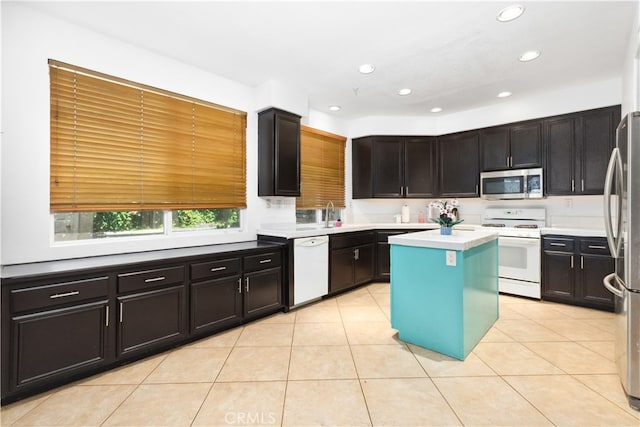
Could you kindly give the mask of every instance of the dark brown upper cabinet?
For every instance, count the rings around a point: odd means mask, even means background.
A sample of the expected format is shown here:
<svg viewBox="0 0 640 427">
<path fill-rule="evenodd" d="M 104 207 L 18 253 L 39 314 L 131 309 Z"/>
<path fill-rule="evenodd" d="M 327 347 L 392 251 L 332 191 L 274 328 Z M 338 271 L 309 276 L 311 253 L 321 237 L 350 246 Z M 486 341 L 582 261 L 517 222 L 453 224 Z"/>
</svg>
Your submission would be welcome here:
<svg viewBox="0 0 640 427">
<path fill-rule="evenodd" d="M 427 198 L 436 196 L 436 176 L 435 171 L 436 149 L 436 137 L 375 136 L 353 139 L 353 198 Z"/>
<path fill-rule="evenodd" d="M 259 197 L 270 196 L 288 196 L 295 197 L 300 196 L 300 116 L 276 108 L 272 108 L 259 113 L 258 122 L 258 193 Z"/>
<path fill-rule="evenodd" d="M 538 167 L 542 166 L 542 121 L 533 121 L 504 126 L 487 128 L 480 131 L 481 171 L 487 171 Z"/>
<path fill-rule="evenodd" d="M 621 110 L 620 105 L 553 117 L 543 120 L 543 137 L 546 150 L 545 186 L 547 195 L 578 195 L 599 194 L 603 193 L 605 175 L 610 153 L 615 144 L 615 131 L 620 119 Z"/>
<path fill-rule="evenodd" d="M 438 166 L 440 197 L 479 197 L 479 131 L 470 131 L 447 135 L 438 137 L 438 144 L 439 156 Z"/>
</svg>

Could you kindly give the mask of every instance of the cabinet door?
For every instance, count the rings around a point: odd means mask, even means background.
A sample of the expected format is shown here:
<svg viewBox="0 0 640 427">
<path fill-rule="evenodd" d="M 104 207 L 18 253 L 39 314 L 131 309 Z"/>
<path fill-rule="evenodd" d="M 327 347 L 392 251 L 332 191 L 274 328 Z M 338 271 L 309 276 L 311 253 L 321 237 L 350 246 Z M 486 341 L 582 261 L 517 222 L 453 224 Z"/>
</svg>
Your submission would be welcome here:
<svg viewBox="0 0 640 427">
<path fill-rule="evenodd" d="M 466 132 L 464 133 L 444 136 L 439 138 L 439 169 L 438 167 L 440 193 L 442 197 L 478 197 L 479 164 L 479 155 L 478 132 Z"/>
<path fill-rule="evenodd" d="M 581 147 L 581 169 L 579 187 L 575 190 L 581 194 L 603 194 L 604 190 L 604 182 L 609 158 L 612 150 L 615 144 L 615 134 L 616 128 L 620 120 L 619 111 L 619 107 L 602 109 L 587 113 L 582 116 L 580 121 Z"/>
<path fill-rule="evenodd" d="M 435 155 L 436 139 L 415 137 L 416 138 L 406 138 L 404 146 L 404 181 L 405 189 L 404 193 L 406 197 L 421 198 L 426 198 L 435 197 L 436 193 Z"/>
<path fill-rule="evenodd" d="M 544 297 L 553 300 L 560 300 L 569 301 L 573 300 L 575 295 L 574 284 L 574 269 L 575 259 L 574 255 L 570 253 L 548 252 L 543 252 L 543 274 L 542 291 Z"/>
<path fill-rule="evenodd" d="M 482 166 L 482 171 L 503 170 L 509 168 L 510 163 L 509 154 L 509 127 L 496 127 L 482 130 L 479 135 L 480 141 L 481 158 Z"/>
<path fill-rule="evenodd" d="M 356 285 L 368 282 L 372 280 L 374 275 L 374 244 L 368 244 L 354 248 L 354 284 Z"/>
<path fill-rule="evenodd" d="M 281 278 L 282 272 L 281 268 L 273 268 L 245 274 L 244 280 L 244 316 L 256 316 L 276 311 L 282 307 L 282 283 Z"/>
<path fill-rule="evenodd" d="M 372 164 L 373 160 L 372 143 L 372 137 L 354 139 L 352 143 L 352 195 L 353 199 L 366 198 L 373 198 L 373 187 Z"/>
<path fill-rule="evenodd" d="M 545 180 L 546 194 L 551 195 L 565 195 L 572 194 L 575 189 L 575 165 L 576 161 L 575 142 L 575 119 L 571 117 L 560 117 L 560 118 L 544 120 L 544 144 L 546 148 L 546 166 L 545 170 L 546 174 Z"/>
<path fill-rule="evenodd" d="M 595 308 L 609 309 L 613 309 L 614 305 L 613 295 L 603 286 L 603 278 L 615 270 L 614 260 L 610 257 L 581 254 L 580 287 L 579 298 L 585 303 Z"/>
<path fill-rule="evenodd" d="M 12 328 L 11 347 L 11 384 L 16 390 L 23 386 L 35 386 L 91 369 L 108 362 L 112 358 L 108 335 L 109 325 L 108 302 L 106 300 L 15 317 L 11 319 Z"/>
<path fill-rule="evenodd" d="M 222 329 L 240 323 L 243 315 L 242 308 L 242 288 L 241 277 L 238 275 L 227 277 L 190 284 L 191 310 L 191 334 L 198 334 Z"/>
<path fill-rule="evenodd" d="M 275 117 L 275 192 L 277 196 L 300 196 L 300 124 L 297 116 L 278 113 Z"/>
<path fill-rule="evenodd" d="M 390 280 L 390 247 L 388 242 L 377 242 L 376 255 L 376 278 L 379 280 Z"/>
<path fill-rule="evenodd" d="M 373 150 L 374 155 L 373 180 L 373 196 L 383 198 L 395 198 L 404 196 L 403 167 L 403 140 L 398 137 L 376 137 L 374 141 Z"/>
<path fill-rule="evenodd" d="M 118 352 L 121 356 L 161 346 L 178 341 L 186 336 L 185 285 L 170 287 L 118 297 L 119 307 L 119 323 Z"/>
<path fill-rule="evenodd" d="M 542 166 L 542 149 L 541 126 L 541 122 L 533 122 L 510 127 L 510 168 L 523 168 L 538 167 Z"/>
<path fill-rule="evenodd" d="M 353 286 L 354 282 L 354 270 L 353 259 L 354 255 L 353 250 L 350 246 L 346 248 L 331 250 L 330 257 L 330 292 L 336 292 Z"/>
</svg>

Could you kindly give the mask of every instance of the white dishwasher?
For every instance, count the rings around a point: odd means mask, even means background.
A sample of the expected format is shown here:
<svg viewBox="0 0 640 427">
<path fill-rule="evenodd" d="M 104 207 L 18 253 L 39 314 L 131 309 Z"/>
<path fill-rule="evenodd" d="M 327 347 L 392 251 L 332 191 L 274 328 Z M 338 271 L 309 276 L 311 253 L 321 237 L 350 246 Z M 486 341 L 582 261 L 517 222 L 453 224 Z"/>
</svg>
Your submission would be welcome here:
<svg viewBox="0 0 640 427">
<path fill-rule="evenodd" d="M 328 255 L 329 237 L 325 235 L 294 239 L 294 305 L 298 305 L 318 298 L 328 294 Z"/>
</svg>

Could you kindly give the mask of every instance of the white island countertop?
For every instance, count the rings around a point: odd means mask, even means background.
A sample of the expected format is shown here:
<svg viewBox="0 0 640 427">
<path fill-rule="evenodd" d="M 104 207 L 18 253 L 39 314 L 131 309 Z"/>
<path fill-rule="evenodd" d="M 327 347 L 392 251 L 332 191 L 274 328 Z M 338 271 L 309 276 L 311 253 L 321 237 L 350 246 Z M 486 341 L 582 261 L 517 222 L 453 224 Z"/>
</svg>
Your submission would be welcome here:
<svg viewBox="0 0 640 427">
<path fill-rule="evenodd" d="M 491 231 L 473 231 L 457 230 L 454 228 L 451 235 L 441 235 L 439 229 L 405 234 L 388 237 L 389 244 L 450 250 L 464 251 L 491 241 L 498 238 L 498 233 Z"/>
</svg>

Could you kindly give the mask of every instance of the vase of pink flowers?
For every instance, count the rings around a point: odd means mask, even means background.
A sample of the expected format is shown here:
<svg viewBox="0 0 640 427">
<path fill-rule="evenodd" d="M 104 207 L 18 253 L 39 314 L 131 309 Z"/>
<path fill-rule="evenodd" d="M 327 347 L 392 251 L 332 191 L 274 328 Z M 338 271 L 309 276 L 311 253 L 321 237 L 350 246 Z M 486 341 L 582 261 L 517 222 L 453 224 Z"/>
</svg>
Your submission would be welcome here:
<svg viewBox="0 0 640 427">
<path fill-rule="evenodd" d="M 458 211 L 459 203 L 455 198 L 450 200 L 438 200 L 430 203 L 428 208 L 437 210 L 439 212 L 439 216 L 431 220 L 440 225 L 440 235 L 451 235 L 453 226 L 465 221 L 458 219 Z"/>
</svg>

